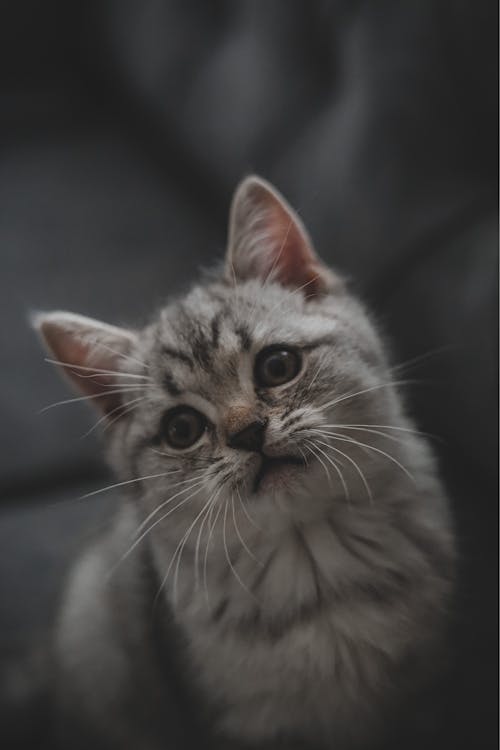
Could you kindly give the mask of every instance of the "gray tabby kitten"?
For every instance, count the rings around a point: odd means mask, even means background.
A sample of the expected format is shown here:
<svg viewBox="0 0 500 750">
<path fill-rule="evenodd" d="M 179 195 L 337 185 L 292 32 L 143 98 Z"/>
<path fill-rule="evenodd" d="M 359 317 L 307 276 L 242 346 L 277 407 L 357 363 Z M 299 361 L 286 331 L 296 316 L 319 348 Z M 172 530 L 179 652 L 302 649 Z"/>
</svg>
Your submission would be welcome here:
<svg viewBox="0 0 500 750">
<path fill-rule="evenodd" d="M 180 637 L 175 646 L 184 675 L 211 726 L 216 746 L 295 747 L 301 743 L 328 748 L 371 747 L 394 723 L 398 708 L 425 684 L 438 658 L 451 588 L 453 541 L 445 496 L 428 445 L 405 414 L 381 342 L 365 310 L 336 275 L 321 263 L 299 218 L 270 185 L 255 176 L 242 181 L 232 203 L 225 270 L 166 306 L 143 331 L 126 330 L 62 311 L 38 315 L 35 323 L 64 373 L 102 411 L 111 462 L 123 484 L 123 507 L 111 530 L 76 565 L 66 591 L 57 633 L 61 701 L 72 723 L 110 747 L 162 748 L 179 746 L 163 727 L 165 676 L 158 641 L 170 642 L 172 622 Z"/>
</svg>

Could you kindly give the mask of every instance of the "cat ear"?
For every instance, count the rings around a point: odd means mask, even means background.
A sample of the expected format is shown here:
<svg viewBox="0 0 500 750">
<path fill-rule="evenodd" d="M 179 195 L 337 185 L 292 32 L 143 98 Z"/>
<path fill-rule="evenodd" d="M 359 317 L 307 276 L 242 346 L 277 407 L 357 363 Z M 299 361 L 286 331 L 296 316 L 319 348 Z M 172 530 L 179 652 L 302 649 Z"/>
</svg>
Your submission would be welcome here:
<svg viewBox="0 0 500 750">
<path fill-rule="evenodd" d="M 308 297 L 333 291 L 341 285 L 340 279 L 324 265 L 316 255 L 309 237 L 299 217 L 280 194 L 267 182 L 255 176 L 249 176 L 242 181 L 234 194 L 230 214 L 228 248 L 226 262 L 226 279 L 242 281 L 255 279 L 275 281 L 292 288 L 304 288 L 304 295 Z"/>
<path fill-rule="evenodd" d="M 136 340 L 135 334 L 129 330 L 116 327 L 82 316 L 66 312 L 35 313 L 31 318 L 33 326 L 39 333 L 53 360 L 48 360 L 58 365 L 76 390 L 89 397 L 100 411 L 107 414 L 118 408 L 121 402 L 121 390 L 124 385 L 135 381 L 134 377 L 125 378 L 125 373 L 133 372 L 134 360 L 127 356 Z"/>
</svg>

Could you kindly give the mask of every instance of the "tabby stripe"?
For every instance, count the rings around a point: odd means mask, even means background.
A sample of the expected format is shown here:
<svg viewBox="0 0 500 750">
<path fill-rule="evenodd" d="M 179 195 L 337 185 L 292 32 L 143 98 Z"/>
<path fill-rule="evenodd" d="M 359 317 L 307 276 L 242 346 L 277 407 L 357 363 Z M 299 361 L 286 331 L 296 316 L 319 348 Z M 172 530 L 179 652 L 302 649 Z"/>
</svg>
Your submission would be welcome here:
<svg viewBox="0 0 500 750">
<path fill-rule="evenodd" d="M 208 369 L 212 361 L 212 350 L 211 343 L 205 336 L 204 332 L 200 326 L 195 333 L 193 330 L 192 350 L 194 358 L 204 369 Z"/>
<path fill-rule="evenodd" d="M 194 369 L 194 363 L 189 355 L 179 350 L 171 348 L 167 346 L 162 346 L 162 353 L 171 358 L 176 359 L 185 364 L 192 370 Z"/>
<path fill-rule="evenodd" d="M 240 340 L 241 348 L 242 346 L 243 351 L 249 351 L 252 345 L 252 340 L 250 334 L 248 330 L 245 326 L 239 326 L 234 330 Z"/>
<path fill-rule="evenodd" d="M 172 376 L 168 371 L 163 374 L 163 384 L 165 388 L 170 395 L 175 397 L 181 395 L 182 391 L 176 383 Z"/>
<path fill-rule="evenodd" d="M 212 345 L 213 349 L 217 349 L 219 344 L 220 332 L 220 323 L 222 316 L 222 312 L 218 312 L 212 320 L 210 325 L 212 338 Z"/>
<path fill-rule="evenodd" d="M 290 427 L 300 421 L 305 416 L 302 413 L 298 415 L 295 415 L 284 421 L 282 425 L 283 429 L 286 429 Z"/>
</svg>

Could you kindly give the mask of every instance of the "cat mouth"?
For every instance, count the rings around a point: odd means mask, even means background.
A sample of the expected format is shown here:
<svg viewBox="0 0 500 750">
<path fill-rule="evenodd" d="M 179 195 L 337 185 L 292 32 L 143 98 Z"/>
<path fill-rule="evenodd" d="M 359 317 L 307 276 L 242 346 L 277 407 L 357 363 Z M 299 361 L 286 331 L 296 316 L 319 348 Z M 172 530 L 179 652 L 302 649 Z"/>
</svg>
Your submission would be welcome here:
<svg viewBox="0 0 500 750">
<path fill-rule="evenodd" d="M 253 492 L 256 493 L 261 487 L 265 480 L 274 476 L 278 479 L 278 475 L 282 473 L 282 469 L 292 466 L 304 468 L 306 462 L 301 458 L 291 455 L 271 457 L 262 454 L 261 464 L 253 482 Z"/>
</svg>

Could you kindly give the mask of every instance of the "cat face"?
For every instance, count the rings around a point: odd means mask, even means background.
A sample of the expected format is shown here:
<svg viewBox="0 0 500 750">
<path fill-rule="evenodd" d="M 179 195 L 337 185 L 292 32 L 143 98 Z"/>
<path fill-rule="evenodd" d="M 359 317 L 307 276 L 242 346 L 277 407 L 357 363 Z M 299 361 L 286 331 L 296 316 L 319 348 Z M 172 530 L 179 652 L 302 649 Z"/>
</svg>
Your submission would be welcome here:
<svg viewBox="0 0 500 750">
<path fill-rule="evenodd" d="M 151 325 L 141 332 L 123 330 L 65 312 L 39 315 L 36 323 L 55 358 L 69 378 L 102 410 L 113 463 L 124 480 L 149 477 L 135 486 L 146 507 L 161 517 L 177 509 L 176 519 L 243 498 L 266 508 L 276 500 L 293 511 L 312 512 L 316 503 L 365 497 L 371 493 L 360 462 L 369 463 L 357 434 L 341 432 L 334 449 L 330 435 L 345 425 L 389 424 L 397 407 L 379 340 L 362 309 L 338 277 L 318 260 L 300 220 L 270 186 L 256 178 L 247 178 L 236 192 L 231 212 L 228 252 L 224 272 L 216 279 L 194 288 L 188 295 L 164 308 Z"/>
<path fill-rule="evenodd" d="M 310 473 L 328 478 L 320 462 L 321 453 L 314 448 L 314 431 L 330 421 L 335 408 L 330 402 L 375 384 L 381 364 L 368 336 L 353 343 L 350 321 L 355 311 L 346 299 L 306 300 L 302 294 L 294 294 L 274 283 L 267 286 L 251 281 L 233 287 L 219 284 L 195 289 L 187 298 L 165 309 L 148 333 L 148 345 L 135 356 L 143 361 L 150 380 L 143 390 L 145 396 L 132 413 L 133 426 L 128 431 L 129 448 L 144 473 L 152 473 L 168 465 L 185 478 L 199 474 L 215 489 L 218 484 L 246 496 L 277 492 L 293 494 Z M 347 411 L 339 402 L 336 413 Z"/>
</svg>

